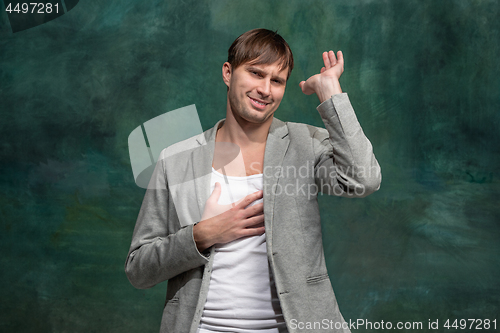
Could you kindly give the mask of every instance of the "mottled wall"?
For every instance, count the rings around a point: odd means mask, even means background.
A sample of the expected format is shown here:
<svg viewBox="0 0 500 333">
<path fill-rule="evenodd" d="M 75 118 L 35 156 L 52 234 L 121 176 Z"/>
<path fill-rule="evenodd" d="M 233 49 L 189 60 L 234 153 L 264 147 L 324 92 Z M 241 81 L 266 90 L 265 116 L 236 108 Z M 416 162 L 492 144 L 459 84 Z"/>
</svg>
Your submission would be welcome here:
<svg viewBox="0 0 500 333">
<path fill-rule="evenodd" d="M 134 184 L 128 155 L 127 136 L 136 126 L 160 114 L 195 103 L 204 129 L 211 127 L 225 113 L 225 87 L 219 74 L 231 41 L 241 33 L 257 26 L 277 30 L 289 41 L 297 61 L 277 118 L 321 126 L 316 97 L 302 95 L 297 83 L 320 70 L 322 50 L 342 49 L 347 63 L 340 83 L 349 96 L 384 171 L 381 191 L 365 199 L 321 198 L 326 257 L 334 289 L 346 320 L 362 318 L 374 321 L 420 321 L 427 325 L 428 319 L 487 318 L 500 320 L 500 257 L 499 179 L 500 37 L 500 6 L 497 1 L 478 0 L 448 1 L 349 0 L 329 1 L 180 1 L 83 0 L 68 13 L 50 22 L 13 34 L 1 3 L 0 24 L 0 249 L 1 253 L 0 331 L 11 332 L 156 332 L 159 328 L 166 283 L 149 290 L 135 290 L 126 279 L 123 266 L 144 191 Z"/>
</svg>

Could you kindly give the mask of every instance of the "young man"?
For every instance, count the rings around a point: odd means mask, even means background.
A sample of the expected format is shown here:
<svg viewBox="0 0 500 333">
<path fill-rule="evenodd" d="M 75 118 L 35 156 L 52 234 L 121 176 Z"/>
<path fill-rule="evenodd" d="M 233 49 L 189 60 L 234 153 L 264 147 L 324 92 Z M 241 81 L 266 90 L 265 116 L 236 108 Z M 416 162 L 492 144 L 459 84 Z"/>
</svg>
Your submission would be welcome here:
<svg viewBox="0 0 500 333">
<path fill-rule="evenodd" d="M 321 104 L 317 109 L 325 125 L 321 128 L 295 123 L 285 123 L 273 117 L 280 103 L 293 65 L 292 53 L 287 43 L 277 33 L 264 29 L 256 29 L 245 33 L 236 39 L 229 49 L 228 61 L 223 64 L 222 77 L 228 88 L 226 117 L 203 134 L 168 147 L 162 152 L 139 214 L 125 268 L 129 280 L 136 288 L 148 288 L 169 279 L 161 332 L 248 332 L 350 332 L 339 311 L 326 268 L 322 244 L 320 219 L 317 198 L 318 189 L 324 193 L 352 197 L 364 197 L 379 188 L 381 175 L 369 141 L 364 135 L 346 94 L 342 94 L 339 79 L 343 71 L 343 55 L 332 51 L 323 53 L 324 66 L 319 73 L 299 83 L 304 94 L 317 94 Z"/>
</svg>

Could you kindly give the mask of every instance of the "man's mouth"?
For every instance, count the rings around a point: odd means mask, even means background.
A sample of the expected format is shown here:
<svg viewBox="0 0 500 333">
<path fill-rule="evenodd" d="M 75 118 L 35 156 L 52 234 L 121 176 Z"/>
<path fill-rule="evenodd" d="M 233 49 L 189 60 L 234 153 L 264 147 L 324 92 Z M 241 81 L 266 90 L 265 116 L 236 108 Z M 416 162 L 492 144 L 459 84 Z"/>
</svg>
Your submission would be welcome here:
<svg viewBox="0 0 500 333">
<path fill-rule="evenodd" d="M 269 103 L 249 97 L 249 98 L 253 105 L 254 105 L 259 108 L 264 108 L 265 106 L 269 104 Z"/>
</svg>

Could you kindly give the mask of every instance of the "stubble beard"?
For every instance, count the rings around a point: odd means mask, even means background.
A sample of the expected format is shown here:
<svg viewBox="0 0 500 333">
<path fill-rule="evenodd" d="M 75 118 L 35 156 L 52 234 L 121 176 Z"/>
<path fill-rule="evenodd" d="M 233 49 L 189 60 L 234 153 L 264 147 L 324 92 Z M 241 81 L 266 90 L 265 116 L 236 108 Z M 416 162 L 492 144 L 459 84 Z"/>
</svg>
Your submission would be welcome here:
<svg viewBox="0 0 500 333">
<path fill-rule="evenodd" d="M 272 116 L 273 112 L 271 111 L 267 111 L 249 110 L 250 106 L 246 105 L 245 102 L 249 97 L 246 94 L 243 101 L 238 100 L 238 98 L 229 92 L 228 96 L 229 102 L 233 115 L 237 118 L 241 118 L 249 122 L 262 124 Z M 256 116 L 257 112 L 259 116 Z"/>
</svg>

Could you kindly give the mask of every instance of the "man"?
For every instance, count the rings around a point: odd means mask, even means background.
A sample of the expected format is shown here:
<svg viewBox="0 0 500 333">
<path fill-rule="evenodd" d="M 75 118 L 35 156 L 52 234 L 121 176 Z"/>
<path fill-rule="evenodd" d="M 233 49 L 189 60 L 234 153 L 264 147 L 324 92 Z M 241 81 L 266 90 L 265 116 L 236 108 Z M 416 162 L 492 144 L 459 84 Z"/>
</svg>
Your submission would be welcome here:
<svg viewBox="0 0 500 333">
<path fill-rule="evenodd" d="M 360 127 L 346 94 L 342 92 L 339 82 L 344 62 L 342 52 L 323 52 L 324 66 L 320 72 L 299 84 L 305 94 L 316 94 L 321 102 L 318 111 L 327 129 L 294 123 L 284 123 L 274 117 L 293 67 L 293 56 L 287 43 L 277 33 L 263 29 L 257 29 L 246 32 L 236 39 L 229 49 L 228 61 L 223 64 L 222 75 L 227 88 L 227 103 L 226 118 L 204 133 L 166 148 L 161 154 L 141 208 L 125 268 L 129 280 L 136 288 L 148 288 L 169 279 L 161 332 L 266 332 L 350 332 L 339 310 L 326 269 L 321 239 L 321 229 L 317 197 L 318 189 L 324 193 L 352 197 L 363 197 L 378 189 L 380 184 L 380 168 L 373 154 L 371 145 Z"/>
</svg>

